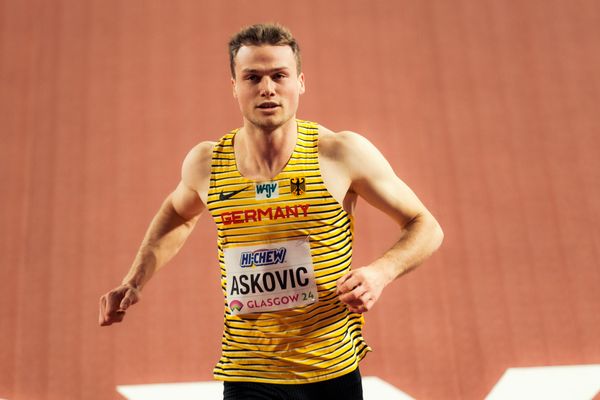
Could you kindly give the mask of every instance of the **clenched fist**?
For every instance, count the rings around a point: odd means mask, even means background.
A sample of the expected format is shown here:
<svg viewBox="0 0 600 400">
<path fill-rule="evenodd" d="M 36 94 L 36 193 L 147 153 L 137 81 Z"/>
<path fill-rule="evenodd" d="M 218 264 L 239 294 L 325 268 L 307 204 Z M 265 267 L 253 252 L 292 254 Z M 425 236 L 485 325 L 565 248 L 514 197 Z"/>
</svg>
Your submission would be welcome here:
<svg viewBox="0 0 600 400">
<path fill-rule="evenodd" d="M 348 308 L 351 312 L 362 313 L 370 310 L 379 298 L 384 288 L 389 282 L 382 270 L 372 267 L 363 267 L 351 271 L 342 277 L 337 282 L 337 294 L 342 302 L 346 304 Z"/>
<path fill-rule="evenodd" d="M 102 326 L 106 326 L 123 320 L 128 307 L 138 302 L 141 297 L 140 291 L 136 288 L 130 285 L 122 285 L 104 294 L 100 299 L 99 324 Z"/>
</svg>

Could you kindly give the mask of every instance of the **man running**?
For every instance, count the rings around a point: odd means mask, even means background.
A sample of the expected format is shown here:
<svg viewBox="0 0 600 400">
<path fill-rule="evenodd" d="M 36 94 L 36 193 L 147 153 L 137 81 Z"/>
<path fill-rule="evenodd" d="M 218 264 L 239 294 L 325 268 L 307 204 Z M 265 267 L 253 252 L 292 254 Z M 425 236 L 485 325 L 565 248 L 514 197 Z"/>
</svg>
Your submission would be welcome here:
<svg viewBox="0 0 600 400">
<path fill-rule="evenodd" d="M 350 131 L 334 132 L 316 123 L 295 118 L 300 96 L 305 90 L 299 47 L 288 30 L 278 25 L 260 24 L 245 28 L 231 39 L 229 46 L 233 93 L 239 104 L 244 126 L 225 135 L 217 142 L 202 142 L 192 149 L 183 162 L 181 181 L 164 202 L 152 221 L 130 270 L 120 285 L 101 297 L 99 323 L 103 326 L 122 321 L 127 308 L 139 301 L 141 291 L 150 278 L 178 252 L 204 210 L 208 210 L 217 225 L 217 243 L 225 310 L 222 355 L 214 370 L 214 378 L 225 381 L 224 399 L 363 399 L 358 363 L 370 349 L 362 338 L 363 313 L 372 308 L 387 285 L 420 264 L 440 246 L 444 235 L 438 223 L 407 185 L 400 180 L 380 152 L 364 137 Z M 351 269 L 353 230 L 352 212 L 359 196 L 400 224 L 401 238 L 391 249 L 367 266 Z"/>
</svg>

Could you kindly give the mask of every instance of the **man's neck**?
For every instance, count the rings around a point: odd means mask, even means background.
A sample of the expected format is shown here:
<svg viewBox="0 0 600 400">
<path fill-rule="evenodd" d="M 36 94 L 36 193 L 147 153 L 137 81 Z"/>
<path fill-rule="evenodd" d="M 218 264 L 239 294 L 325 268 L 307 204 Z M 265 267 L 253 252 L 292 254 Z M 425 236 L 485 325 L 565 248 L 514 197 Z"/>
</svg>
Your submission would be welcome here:
<svg viewBox="0 0 600 400">
<path fill-rule="evenodd" d="M 285 124 L 272 130 L 259 127 L 246 121 L 243 128 L 236 134 L 235 147 L 235 153 L 239 171 L 243 175 L 248 178 L 260 181 L 272 179 L 284 168 L 292 154 L 297 140 L 297 124 L 295 118 L 293 118 Z"/>
</svg>

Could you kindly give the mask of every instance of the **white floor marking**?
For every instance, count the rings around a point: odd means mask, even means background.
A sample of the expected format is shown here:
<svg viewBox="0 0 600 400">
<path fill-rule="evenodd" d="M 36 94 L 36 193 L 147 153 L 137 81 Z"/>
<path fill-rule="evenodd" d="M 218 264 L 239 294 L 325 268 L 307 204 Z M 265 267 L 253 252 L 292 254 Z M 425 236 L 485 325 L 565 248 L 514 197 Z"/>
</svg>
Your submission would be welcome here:
<svg viewBox="0 0 600 400">
<path fill-rule="evenodd" d="M 555 400 L 592 400 L 600 391 L 600 363 L 591 365 L 555 366 L 524 368 L 509 368 L 488 395 L 485 400 L 530 400 L 534 399 Z M 223 385 L 220 381 L 207 382 L 173 383 L 138 385 L 123 385 L 117 386 L 117 391 L 130 400 L 222 400 Z M 413 398 L 392 385 L 377 377 L 363 377 L 364 400 L 414 400 Z"/>
<path fill-rule="evenodd" d="M 600 364 L 592 365 L 554 366 L 525 368 L 511 368 L 507 369 L 496 385 L 485 399 L 487 400 L 528 400 L 533 399 L 556 400 L 591 400 L 600 390 Z"/>
</svg>

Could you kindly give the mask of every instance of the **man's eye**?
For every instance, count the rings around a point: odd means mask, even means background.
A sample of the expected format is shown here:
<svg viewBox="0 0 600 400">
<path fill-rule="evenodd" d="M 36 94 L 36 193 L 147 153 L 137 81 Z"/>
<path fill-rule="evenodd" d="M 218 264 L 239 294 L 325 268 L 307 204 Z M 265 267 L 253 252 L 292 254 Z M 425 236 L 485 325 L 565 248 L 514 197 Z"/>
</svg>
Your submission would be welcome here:
<svg viewBox="0 0 600 400">
<path fill-rule="evenodd" d="M 274 78 L 275 79 L 281 79 L 286 77 L 285 74 L 281 73 L 279 73 L 275 75 Z"/>
<path fill-rule="evenodd" d="M 254 75 L 250 75 L 246 77 L 247 80 L 252 81 L 256 81 L 258 80 L 258 76 Z"/>
</svg>

